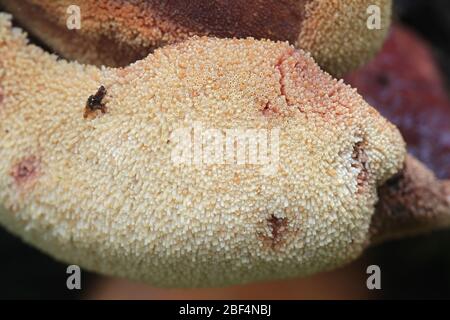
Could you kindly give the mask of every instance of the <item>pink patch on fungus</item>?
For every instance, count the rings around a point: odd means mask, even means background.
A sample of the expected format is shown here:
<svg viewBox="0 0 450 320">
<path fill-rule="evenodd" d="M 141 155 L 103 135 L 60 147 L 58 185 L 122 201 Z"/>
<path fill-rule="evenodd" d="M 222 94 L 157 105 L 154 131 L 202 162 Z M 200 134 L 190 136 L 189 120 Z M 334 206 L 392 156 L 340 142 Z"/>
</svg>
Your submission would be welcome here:
<svg viewBox="0 0 450 320">
<path fill-rule="evenodd" d="M 18 186 L 26 186 L 32 184 L 36 180 L 39 175 L 40 167 L 40 160 L 35 156 L 30 156 L 23 159 L 15 165 L 13 167 L 11 171 L 11 175 Z"/>
</svg>

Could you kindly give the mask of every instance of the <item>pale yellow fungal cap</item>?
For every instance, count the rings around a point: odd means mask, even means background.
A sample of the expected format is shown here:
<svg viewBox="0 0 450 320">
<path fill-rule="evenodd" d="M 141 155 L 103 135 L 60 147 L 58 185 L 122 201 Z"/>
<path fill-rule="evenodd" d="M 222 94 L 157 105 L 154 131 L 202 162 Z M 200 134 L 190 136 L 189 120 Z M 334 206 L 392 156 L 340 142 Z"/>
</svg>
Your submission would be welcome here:
<svg viewBox="0 0 450 320">
<path fill-rule="evenodd" d="M 19 29 L 11 29 L 10 16 L 0 13 L 0 84 L 4 97 L 0 105 L 0 223 L 29 243 L 63 261 L 105 274 L 122 276 L 160 286 L 184 287 L 217 286 L 271 279 L 301 276 L 337 267 L 357 257 L 368 243 L 369 226 L 377 198 L 376 187 L 400 170 L 405 156 L 405 146 L 397 129 L 383 118 L 352 89 L 321 71 L 309 55 L 286 44 L 268 41 L 198 38 L 158 50 L 152 55 L 124 69 L 99 68 L 61 60 L 32 45 L 27 45 L 26 37 Z M 175 164 L 171 155 L 177 144 L 171 133 L 196 123 L 215 129 L 263 129 L 272 133 L 279 129 L 279 158 L 272 173 L 264 172 L 258 164 Z M 108 92 L 102 100 L 107 112 L 93 111 L 90 117 L 83 118 L 88 97 L 95 94 L 102 84 Z"/>
</svg>

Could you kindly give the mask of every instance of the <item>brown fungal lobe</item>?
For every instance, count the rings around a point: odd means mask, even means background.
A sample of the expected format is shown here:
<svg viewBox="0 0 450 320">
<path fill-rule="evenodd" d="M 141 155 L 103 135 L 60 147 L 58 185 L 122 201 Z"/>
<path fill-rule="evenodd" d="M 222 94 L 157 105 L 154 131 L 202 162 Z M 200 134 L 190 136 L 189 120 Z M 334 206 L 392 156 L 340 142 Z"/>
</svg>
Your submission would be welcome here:
<svg viewBox="0 0 450 320">
<path fill-rule="evenodd" d="M 157 48 L 184 40 L 193 35 L 227 38 L 235 37 L 239 38 L 254 37 L 258 39 L 268 39 L 295 42 L 302 28 L 302 23 L 305 19 L 305 8 L 311 0 L 290 0 L 282 3 L 278 0 L 248 0 L 244 1 L 238 0 L 221 1 L 185 0 L 170 1 L 150 0 L 130 1 L 114 0 L 93 0 L 77 1 L 84 15 L 82 29 L 76 31 L 67 29 L 65 17 L 66 9 L 72 3 L 66 0 L 52 1 L 22 0 L 23 1 L 0 0 L 1 4 L 26 28 L 37 37 L 47 43 L 59 53 L 68 58 L 91 64 L 115 66 L 125 66 L 146 56 Z"/>
<path fill-rule="evenodd" d="M 106 96 L 107 92 L 106 88 L 103 85 L 99 87 L 99 88 L 95 94 L 90 96 L 89 97 L 86 103 L 85 109 L 84 116 L 85 119 L 95 114 L 97 110 L 100 110 L 102 114 L 105 114 L 107 111 L 106 105 L 103 102 L 104 97 Z"/>
<path fill-rule="evenodd" d="M 243 38 L 251 36 L 258 38 L 272 38 L 276 36 L 277 40 L 288 41 L 294 43 L 297 39 L 301 29 L 302 23 L 305 17 L 305 6 L 312 0 L 305 0 L 289 1 L 281 6 L 279 0 L 268 0 L 263 3 L 259 0 L 249 0 L 243 1 L 237 0 L 225 1 L 209 1 L 195 0 L 193 1 L 172 1 L 165 5 L 161 5 L 157 2 L 153 1 L 148 2 L 152 12 L 160 17 L 165 19 L 176 25 L 181 26 L 197 34 L 212 35 L 219 37 L 236 37 Z"/>
</svg>

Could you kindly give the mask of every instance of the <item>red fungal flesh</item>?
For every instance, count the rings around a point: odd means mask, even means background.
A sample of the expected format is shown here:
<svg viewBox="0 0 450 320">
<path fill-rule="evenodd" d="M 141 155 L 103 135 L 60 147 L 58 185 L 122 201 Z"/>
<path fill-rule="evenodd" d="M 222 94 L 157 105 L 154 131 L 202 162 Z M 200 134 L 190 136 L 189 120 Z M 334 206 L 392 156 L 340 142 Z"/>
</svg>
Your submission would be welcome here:
<svg viewBox="0 0 450 320">
<path fill-rule="evenodd" d="M 287 75 L 286 70 L 285 71 L 286 66 L 284 65 L 287 60 L 294 55 L 295 51 L 291 49 L 291 50 L 287 51 L 284 55 L 280 57 L 279 61 L 276 63 L 275 67 L 278 72 L 279 72 L 280 76 L 279 85 L 280 83 L 280 90 L 281 96 L 285 97 L 286 103 L 289 106 L 293 105 L 291 101 L 290 101 L 287 93 L 286 88 L 285 80 Z M 288 69 L 290 67 L 288 66 L 287 66 Z"/>
</svg>

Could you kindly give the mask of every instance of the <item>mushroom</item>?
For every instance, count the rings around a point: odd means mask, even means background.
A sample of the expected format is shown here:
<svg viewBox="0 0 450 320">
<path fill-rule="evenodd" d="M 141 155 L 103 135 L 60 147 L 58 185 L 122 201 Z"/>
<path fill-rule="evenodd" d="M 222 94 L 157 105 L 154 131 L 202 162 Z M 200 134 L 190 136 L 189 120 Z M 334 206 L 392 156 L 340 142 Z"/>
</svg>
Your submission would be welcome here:
<svg viewBox="0 0 450 320">
<path fill-rule="evenodd" d="M 219 286 L 263 280 L 302 276 L 338 267 L 358 257 L 374 239 L 380 238 L 397 202 L 417 208 L 409 216 L 422 213 L 423 198 L 395 196 L 425 181 L 429 190 L 437 183 L 427 172 L 414 178 L 419 171 L 409 169 L 420 165 L 406 157 L 405 144 L 398 130 L 371 107 L 353 89 L 322 71 L 308 54 L 285 43 L 265 40 L 197 38 L 156 50 L 154 54 L 123 69 L 101 68 L 61 60 L 28 43 L 24 33 L 11 27 L 10 15 L 0 14 L 0 82 L 4 95 L 0 110 L 0 224 L 27 242 L 60 260 L 104 274 L 126 277 L 159 286 L 176 287 Z M 258 151 L 269 149 L 269 161 L 250 161 L 250 148 L 247 161 L 241 162 L 235 154 L 225 160 L 205 155 L 204 147 L 212 133 L 218 141 L 224 133 L 267 136 Z M 442 199 L 438 217 L 450 215 L 448 183 L 428 195 Z M 213 152 L 218 156 L 224 149 L 239 150 L 239 140 L 232 141 Z M 90 105 L 103 106 L 105 111 L 93 107 L 88 118 L 83 116 Z M 174 150 L 181 150 L 185 158 L 175 157 Z M 395 230 L 388 225 L 389 235 Z"/>
<path fill-rule="evenodd" d="M 121 0 L 87 0 L 83 1 L 63 0 L 24 0 L 20 1 L 8 0 L 0 0 L 5 9 L 11 12 L 19 22 L 54 50 L 65 57 L 79 62 L 113 66 L 125 66 L 148 55 L 156 48 L 186 39 L 193 35 L 222 37 L 227 38 L 236 37 L 243 38 L 251 36 L 256 38 L 287 41 L 311 53 L 321 67 L 337 77 L 367 62 L 381 46 L 389 26 L 391 17 L 391 0 L 289 0 L 285 1 L 273 0 L 234 0 L 228 1 L 178 0 L 174 1 L 146 0 L 125 1 Z M 69 30 L 66 25 L 71 13 L 70 8 L 74 4 L 79 6 L 81 14 L 81 30 Z M 374 14 L 381 24 L 369 30 L 368 22 Z M 380 9 L 372 12 L 371 8 Z"/>
</svg>

